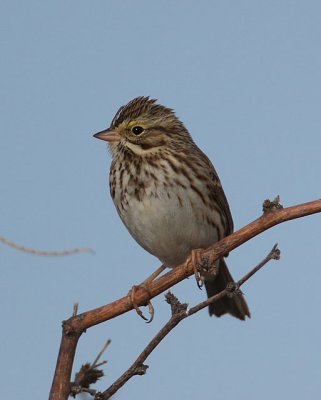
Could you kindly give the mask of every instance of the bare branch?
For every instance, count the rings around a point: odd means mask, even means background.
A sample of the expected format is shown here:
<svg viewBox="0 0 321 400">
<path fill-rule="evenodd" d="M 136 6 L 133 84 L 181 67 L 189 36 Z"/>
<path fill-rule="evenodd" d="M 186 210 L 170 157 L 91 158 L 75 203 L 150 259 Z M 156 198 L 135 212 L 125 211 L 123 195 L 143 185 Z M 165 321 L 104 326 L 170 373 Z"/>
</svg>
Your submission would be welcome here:
<svg viewBox="0 0 321 400">
<path fill-rule="evenodd" d="M 63 334 L 50 396 L 50 400 L 64 400 L 68 399 L 71 371 L 75 351 L 78 340 L 83 331 L 90 327 L 98 324 L 131 310 L 133 308 L 126 296 L 109 304 L 78 315 L 64 322 L 63 329 Z M 205 250 L 202 255 L 208 258 L 210 262 L 214 262 L 242 244 L 266 230 L 280 223 L 290 220 L 321 212 L 321 200 L 318 200 L 286 208 L 272 207 L 272 212 L 266 212 L 256 220 L 232 234 Z M 194 273 L 192 264 L 188 269 L 185 265 L 180 265 L 151 283 L 148 291 L 138 288 L 135 294 L 135 303 L 140 306 L 147 304 L 150 299 L 158 295 Z"/>
<path fill-rule="evenodd" d="M 282 209 L 276 209 L 275 211 L 266 213 L 251 223 L 204 250 L 202 254 L 203 258 L 208 258 L 210 264 L 214 264 L 215 261 L 247 241 L 268 229 L 280 223 L 297 218 L 303 217 L 315 213 L 321 212 L 321 199 L 316 201 Z M 72 318 L 66 322 L 70 329 L 85 329 L 120 315 L 133 309 L 133 305 L 128 300 L 127 295 L 122 298 L 111 303 L 87 312 L 82 313 L 75 318 Z M 175 268 L 154 281 L 149 285 L 148 292 L 139 286 L 135 293 L 135 301 L 138 306 L 146 305 L 150 299 L 158 295 L 184 279 L 195 273 L 191 265 L 188 269 L 184 264 Z"/>
<path fill-rule="evenodd" d="M 148 366 L 144 364 L 145 360 L 167 335 L 184 319 L 198 312 L 209 305 L 225 296 L 232 296 L 239 292 L 239 287 L 242 285 L 272 259 L 279 259 L 280 253 L 276 244 L 266 257 L 254 268 L 236 283 L 232 283 L 226 288 L 217 294 L 189 309 L 185 303 L 183 304 L 170 292 L 166 293 L 165 297 L 167 302 L 171 305 L 172 315 L 170 319 L 158 333 L 153 338 L 131 366 L 105 391 L 95 395 L 95 400 L 108 400 L 113 395 L 131 378 L 136 375 L 142 375 L 146 373 Z"/>
<path fill-rule="evenodd" d="M 2 236 L 0 236 L 0 242 L 4 243 L 6 245 L 15 249 L 16 250 L 35 255 L 46 256 L 66 256 L 73 255 L 79 253 L 94 253 L 94 252 L 91 248 L 83 247 L 76 248 L 63 250 L 61 251 L 49 251 L 30 248 L 24 246 L 16 243 Z"/>
</svg>

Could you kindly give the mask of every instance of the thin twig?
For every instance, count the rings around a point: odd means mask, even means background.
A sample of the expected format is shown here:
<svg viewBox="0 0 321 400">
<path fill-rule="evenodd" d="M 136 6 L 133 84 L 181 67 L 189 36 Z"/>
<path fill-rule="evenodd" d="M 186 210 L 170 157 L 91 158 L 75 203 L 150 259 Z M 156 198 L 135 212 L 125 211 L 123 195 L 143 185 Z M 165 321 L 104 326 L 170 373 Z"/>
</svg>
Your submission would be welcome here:
<svg viewBox="0 0 321 400">
<path fill-rule="evenodd" d="M 105 362 L 101 362 L 99 365 L 98 362 L 99 360 L 103 354 L 109 346 L 112 340 L 108 339 L 101 350 L 100 351 L 95 359 L 92 363 L 92 368 L 96 368 L 98 366 L 107 363 Z"/>
<path fill-rule="evenodd" d="M 44 256 L 51 256 L 49 257 L 56 256 L 66 256 L 73 255 L 79 253 L 94 253 L 94 252 L 91 248 L 83 247 L 68 249 L 60 251 L 49 251 L 36 249 L 27 247 L 16 243 L 2 236 L 0 236 L 0 242 L 4 243 L 6 245 L 15 249 L 16 250 L 35 255 Z"/>
<path fill-rule="evenodd" d="M 278 248 L 278 244 L 276 243 L 273 247 L 268 255 L 254 268 L 236 283 L 239 287 L 242 285 L 249 279 L 267 263 L 271 260 L 273 259 L 275 260 L 279 260 L 280 258 L 281 253 L 279 249 Z"/>
<path fill-rule="evenodd" d="M 131 378 L 136 375 L 143 375 L 146 373 L 148 366 L 144 364 L 147 358 L 166 336 L 184 319 L 198 312 L 212 303 L 217 301 L 223 297 L 229 295 L 234 292 L 237 293 L 242 285 L 272 259 L 279 259 L 280 253 L 276 244 L 266 257 L 256 266 L 237 282 L 232 284 L 217 294 L 189 309 L 187 307 L 186 303 L 180 303 L 178 299 L 170 292 L 165 295 L 167 302 L 171 305 L 172 315 L 170 319 L 148 344 L 143 351 L 129 368 L 105 391 L 95 395 L 95 400 L 108 400 L 113 395 Z"/>
</svg>

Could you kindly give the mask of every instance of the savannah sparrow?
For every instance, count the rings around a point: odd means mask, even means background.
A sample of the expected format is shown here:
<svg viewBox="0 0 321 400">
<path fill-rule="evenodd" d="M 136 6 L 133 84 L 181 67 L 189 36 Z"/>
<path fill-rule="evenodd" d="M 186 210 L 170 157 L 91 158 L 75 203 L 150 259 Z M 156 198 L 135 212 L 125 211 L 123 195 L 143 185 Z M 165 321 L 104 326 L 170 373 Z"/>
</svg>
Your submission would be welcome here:
<svg viewBox="0 0 321 400">
<path fill-rule="evenodd" d="M 134 239 L 148 252 L 159 258 L 165 267 L 175 267 L 185 262 L 193 249 L 206 248 L 233 232 L 233 222 L 228 203 L 217 174 L 209 159 L 197 146 L 183 124 L 176 116 L 173 110 L 157 103 L 148 97 L 137 97 L 118 110 L 108 129 L 94 135 L 95 137 L 109 142 L 112 159 L 109 181 L 111 195 L 120 217 Z M 251 315 L 243 294 L 238 294 L 233 297 L 225 297 L 209 306 L 209 314 L 219 316 L 227 313 L 242 320 Z M 212 296 L 225 288 L 233 279 L 223 258 L 217 262 L 217 275 L 206 274 L 204 280 L 208 297 Z"/>
</svg>

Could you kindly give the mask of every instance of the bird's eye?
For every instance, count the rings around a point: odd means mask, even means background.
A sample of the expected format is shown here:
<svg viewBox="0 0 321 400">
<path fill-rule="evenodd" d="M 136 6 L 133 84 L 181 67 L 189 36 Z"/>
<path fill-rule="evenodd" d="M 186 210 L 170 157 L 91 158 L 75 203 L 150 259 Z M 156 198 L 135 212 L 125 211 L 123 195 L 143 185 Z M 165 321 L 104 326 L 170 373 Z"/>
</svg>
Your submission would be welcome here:
<svg viewBox="0 0 321 400">
<path fill-rule="evenodd" d="M 140 126 L 134 126 L 131 130 L 133 134 L 138 135 L 140 135 L 144 130 L 144 128 Z"/>
</svg>

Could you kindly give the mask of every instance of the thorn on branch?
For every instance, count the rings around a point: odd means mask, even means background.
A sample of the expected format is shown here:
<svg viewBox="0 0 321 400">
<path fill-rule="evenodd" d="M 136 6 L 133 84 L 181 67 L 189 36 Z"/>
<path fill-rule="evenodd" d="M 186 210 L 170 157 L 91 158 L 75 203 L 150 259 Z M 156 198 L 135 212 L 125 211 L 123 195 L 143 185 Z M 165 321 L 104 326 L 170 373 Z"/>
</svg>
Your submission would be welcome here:
<svg viewBox="0 0 321 400">
<path fill-rule="evenodd" d="M 186 312 L 188 307 L 187 303 L 181 303 L 175 295 L 169 291 L 165 294 L 165 298 L 168 304 L 170 304 L 171 308 L 172 316 L 176 315 L 182 312 Z"/>
<path fill-rule="evenodd" d="M 266 199 L 263 203 L 263 215 L 268 214 L 266 213 L 274 212 L 278 210 L 283 209 L 283 207 L 280 203 L 280 196 L 278 195 L 273 201 Z"/>
<path fill-rule="evenodd" d="M 134 374 L 135 375 L 145 375 L 147 370 L 149 367 L 150 366 L 143 364 L 138 365 L 135 369 Z"/>
<path fill-rule="evenodd" d="M 79 303 L 74 303 L 73 309 L 73 313 L 72 315 L 73 317 L 77 316 L 78 312 Z"/>
<path fill-rule="evenodd" d="M 271 251 L 268 256 L 269 257 L 272 259 L 279 260 L 281 256 L 281 252 L 279 248 L 278 250 L 278 244 L 276 243 L 273 247 Z"/>
</svg>

